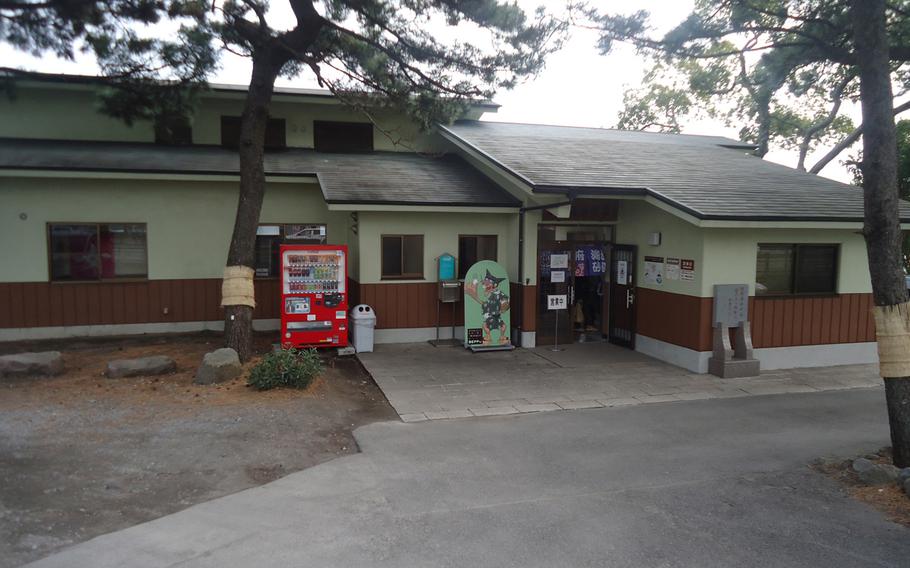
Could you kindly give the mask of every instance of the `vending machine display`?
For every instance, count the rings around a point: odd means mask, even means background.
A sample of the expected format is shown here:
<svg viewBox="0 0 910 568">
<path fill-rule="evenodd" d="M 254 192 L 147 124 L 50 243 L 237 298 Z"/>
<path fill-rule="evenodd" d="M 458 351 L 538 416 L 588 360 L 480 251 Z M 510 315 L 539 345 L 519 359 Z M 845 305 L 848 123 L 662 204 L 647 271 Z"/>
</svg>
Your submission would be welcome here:
<svg viewBox="0 0 910 568">
<path fill-rule="evenodd" d="M 282 343 L 285 347 L 335 347 L 346 346 L 348 342 L 347 317 L 348 301 L 346 285 L 347 275 L 346 267 L 347 248 L 343 246 L 323 245 L 282 245 L 280 249 L 281 261 L 282 295 L 281 301 L 282 307 L 281 327 Z"/>
</svg>

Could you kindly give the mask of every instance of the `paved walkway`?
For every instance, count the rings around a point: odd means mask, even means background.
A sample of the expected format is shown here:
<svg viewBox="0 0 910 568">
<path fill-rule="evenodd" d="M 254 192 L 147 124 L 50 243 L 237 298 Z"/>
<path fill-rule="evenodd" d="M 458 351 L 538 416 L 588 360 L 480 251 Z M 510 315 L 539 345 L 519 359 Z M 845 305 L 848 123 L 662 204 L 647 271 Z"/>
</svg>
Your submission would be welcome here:
<svg viewBox="0 0 910 568">
<path fill-rule="evenodd" d="M 66 549 L 33 565 L 37 568 L 240 568 L 331 567 L 419 568 L 682 567 L 719 568 L 906 567 L 910 552 L 910 530 L 887 521 L 884 515 L 849 497 L 836 483 L 806 466 L 815 456 L 853 456 L 887 444 L 888 430 L 882 391 L 864 390 L 729 399 L 466 420 L 376 423 L 354 432 L 363 452 L 290 475 L 275 482 L 218 499 Z"/>
<path fill-rule="evenodd" d="M 473 353 L 460 347 L 434 347 L 426 343 L 378 345 L 375 352 L 358 355 L 404 422 L 512 414 L 545 411 L 633 405 L 647 403 L 877 387 L 883 385 L 874 364 L 770 371 L 753 378 L 723 379 L 710 375 L 696 374 L 630 350 L 603 343 L 572 344 L 559 353 L 543 347 L 505 352 Z"/>
</svg>

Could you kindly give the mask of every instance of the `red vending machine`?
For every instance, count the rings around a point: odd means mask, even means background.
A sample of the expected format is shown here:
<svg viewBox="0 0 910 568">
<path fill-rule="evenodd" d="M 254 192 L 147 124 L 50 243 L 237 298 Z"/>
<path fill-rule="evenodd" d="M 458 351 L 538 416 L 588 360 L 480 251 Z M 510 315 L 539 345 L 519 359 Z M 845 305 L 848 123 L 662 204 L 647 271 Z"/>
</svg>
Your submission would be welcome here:
<svg viewBox="0 0 910 568">
<path fill-rule="evenodd" d="M 286 347 L 339 347 L 348 345 L 347 313 L 348 307 L 347 286 L 347 247 L 330 245 L 280 245 L 282 290 L 281 300 L 282 312 L 281 323 L 282 345 Z"/>
</svg>

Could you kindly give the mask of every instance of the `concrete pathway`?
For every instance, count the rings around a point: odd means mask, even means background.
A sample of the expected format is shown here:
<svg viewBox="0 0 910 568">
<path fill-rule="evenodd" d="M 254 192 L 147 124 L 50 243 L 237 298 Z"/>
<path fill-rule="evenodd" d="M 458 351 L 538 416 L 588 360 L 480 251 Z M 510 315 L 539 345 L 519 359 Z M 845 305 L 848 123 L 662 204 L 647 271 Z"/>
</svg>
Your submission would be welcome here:
<svg viewBox="0 0 910 568">
<path fill-rule="evenodd" d="M 883 446 L 889 440 L 881 390 L 865 390 L 753 397 L 414 424 L 377 423 L 356 431 L 363 453 L 326 463 L 267 485 L 198 505 L 176 514 L 91 540 L 33 564 L 37 568 L 251 567 L 523 567 L 754 567 L 905 566 L 910 554 L 910 530 L 888 522 L 881 514 L 847 497 L 835 483 L 805 466 L 818 455 L 850 456 Z"/>
<path fill-rule="evenodd" d="M 512 414 L 543 411 L 635 405 L 647 403 L 863 388 L 883 385 L 874 365 L 858 365 L 763 372 L 759 378 L 721 379 L 712 375 L 696 374 L 630 350 L 603 343 L 570 344 L 564 351 L 554 352 L 544 347 L 506 352 L 473 353 L 460 347 L 433 347 L 426 343 L 378 345 L 375 352 L 358 355 L 404 422 Z"/>
</svg>

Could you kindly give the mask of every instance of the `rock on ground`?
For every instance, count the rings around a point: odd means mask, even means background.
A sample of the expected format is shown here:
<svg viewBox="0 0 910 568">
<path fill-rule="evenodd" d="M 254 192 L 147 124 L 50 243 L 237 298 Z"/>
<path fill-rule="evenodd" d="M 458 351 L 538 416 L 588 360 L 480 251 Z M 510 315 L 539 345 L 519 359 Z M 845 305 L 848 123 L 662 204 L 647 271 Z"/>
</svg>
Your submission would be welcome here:
<svg viewBox="0 0 910 568">
<path fill-rule="evenodd" d="M 45 352 L 22 353 L 0 356 L 0 377 L 7 376 L 34 376 L 38 375 L 49 376 L 55 376 L 63 373 L 64 369 L 63 359 L 61 353 L 57 351 L 49 351 Z"/>
<path fill-rule="evenodd" d="M 898 468 L 890 464 L 876 464 L 866 458 L 859 458 L 853 462 L 852 467 L 861 482 L 868 485 L 882 485 L 897 482 L 900 471 Z"/>
<path fill-rule="evenodd" d="M 175 372 L 177 368 L 175 361 L 171 358 L 166 356 L 151 356 L 132 359 L 121 359 L 108 362 L 105 373 L 108 378 L 116 378 L 157 375 L 166 374 Z"/>
<path fill-rule="evenodd" d="M 201 364 L 194 378 L 194 383 L 199 384 L 211 384 L 226 381 L 234 378 L 238 376 L 242 373 L 242 367 L 237 352 L 230 348 L 220 348 L 205 355 Z"/>
</svg>

